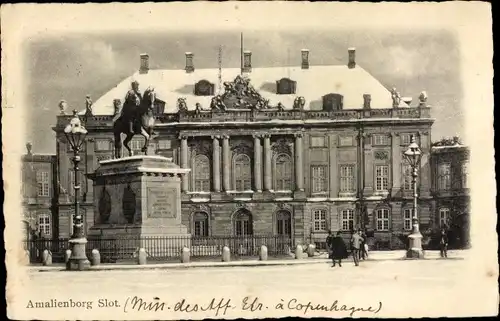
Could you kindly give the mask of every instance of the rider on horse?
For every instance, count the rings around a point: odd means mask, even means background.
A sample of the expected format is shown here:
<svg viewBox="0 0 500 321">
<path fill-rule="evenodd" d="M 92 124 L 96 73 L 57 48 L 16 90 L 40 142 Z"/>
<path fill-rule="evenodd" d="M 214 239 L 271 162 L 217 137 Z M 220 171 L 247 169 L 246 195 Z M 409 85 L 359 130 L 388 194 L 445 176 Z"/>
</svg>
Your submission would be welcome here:
<svg viewBox="0 0 500 321">
<path fill-rule="evenodd" d="M 134 127 L 137 121 L 139 108 L 141 104 L 143 98 L 141 93 L 139 89 L 139 83 L 136 81 L 134 81 L 130 84 L 132 89 L 127 92 L 123 106 L 121 115 L 128 125 L 130 133 L 135 133 Z"/>
</svg>

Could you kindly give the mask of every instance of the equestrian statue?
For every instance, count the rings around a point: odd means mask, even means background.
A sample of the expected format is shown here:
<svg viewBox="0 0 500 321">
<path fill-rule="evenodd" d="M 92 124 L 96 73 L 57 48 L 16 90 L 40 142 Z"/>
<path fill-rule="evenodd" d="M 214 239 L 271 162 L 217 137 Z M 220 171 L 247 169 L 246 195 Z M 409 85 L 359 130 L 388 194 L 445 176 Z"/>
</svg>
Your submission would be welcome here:
<svg viewBox="0 0 500 321">
<path fill-rule="evenodd" d="M 145 139 L 145 143 L 141 150 L 147 156 L 147 148 L 150 142 L 157 134 L 153 132 L 155 121 L 154 110 L 156 95 L 153 88 L 148 88 L 142 96 L 139 88 L 139 84 L 136 80 L 131 83 L 131 88 L 126 95 L 121 112 L 115 118 L 113 125 L 115 152 L 115 158 L 121 158 L 122 144 L 121 133 L 125 134 L 126 138 L 123 140 L 123 144 L 128 151 L 130 157 L 134 154 L 129 146 L 129 143 L 136 134 L 142 135 Z"/>
</svg>

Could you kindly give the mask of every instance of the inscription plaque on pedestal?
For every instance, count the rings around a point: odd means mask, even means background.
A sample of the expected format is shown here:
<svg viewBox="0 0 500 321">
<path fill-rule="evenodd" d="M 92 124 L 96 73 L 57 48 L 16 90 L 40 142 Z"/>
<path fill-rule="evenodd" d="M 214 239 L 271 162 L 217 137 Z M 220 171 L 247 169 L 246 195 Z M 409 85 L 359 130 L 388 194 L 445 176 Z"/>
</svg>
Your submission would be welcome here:
<svg viewBox="0 0 500 321">
<path fill-rule="evenodd" d="M 172 188 L 156 187 L 150 187 L 147 189 L 148 209 L 147 217 L 154 218 L 176 218 L 177 211 L 176 204 L 177 201 L 176 196 L 176 190 Z"/>
</svg>

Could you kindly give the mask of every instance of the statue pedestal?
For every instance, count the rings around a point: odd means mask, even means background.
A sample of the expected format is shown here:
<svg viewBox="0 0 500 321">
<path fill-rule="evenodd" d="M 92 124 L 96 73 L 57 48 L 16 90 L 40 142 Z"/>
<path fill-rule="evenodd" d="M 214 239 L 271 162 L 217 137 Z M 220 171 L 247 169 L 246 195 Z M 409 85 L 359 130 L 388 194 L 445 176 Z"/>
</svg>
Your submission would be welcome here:
<svg viewBox="0 0 500 321">
<path fill-rule="evenodd" d="M 100 239 L 99 244 L 90 244 L 88 246 L 103 247 L 105 242 L 110 248 L 119 249 L 126 248 L 129 250 L 144 247 L 148 253 L 155 253 L 161 255 L 162 247 L 172 251 L 183 246 L 190 246 L 190 235 L 187 231 L 187 227 L 181 223 L 181 178 L 190 169 L 182 169 L 169 158 L 158 156 L 147 156 L 142 155 L 104 161 L 100 162 L 100 167 L 93 173 L 88 176 L 93 180 L 95 224 L 89 231 L 89 243 L 94 239 Z"/>
</svg>

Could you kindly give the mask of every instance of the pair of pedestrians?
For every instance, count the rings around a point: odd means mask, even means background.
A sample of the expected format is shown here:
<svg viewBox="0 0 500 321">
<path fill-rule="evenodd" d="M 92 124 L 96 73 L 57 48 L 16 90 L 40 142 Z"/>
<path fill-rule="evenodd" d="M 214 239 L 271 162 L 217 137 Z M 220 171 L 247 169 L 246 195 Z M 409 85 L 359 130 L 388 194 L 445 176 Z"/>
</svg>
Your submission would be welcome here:
<svg viewBox="0 0 500 321">
<path fill-rule="evenodd" d="M 347 248 L 341 236 L 341 232 L 337 232 L 335 237 L 332 231 L 329 231 L 326 241 L 327 247 L 329 254 L 329 258 L 331 258 L 333 263 L 332 268 L 338 263 L 342 267 L 342 259 L 348 258 L 348 253 Z M 365 245 L 365 239 L 362 235 L 361 229 L 360 231 L 353 233 L 350 241 L 351 245 L 353 258 L 354 260 L 355 266 L 359 266 L 359 261 L 361 257 L 364 260 L 367 255 Z"/>
</svg>

